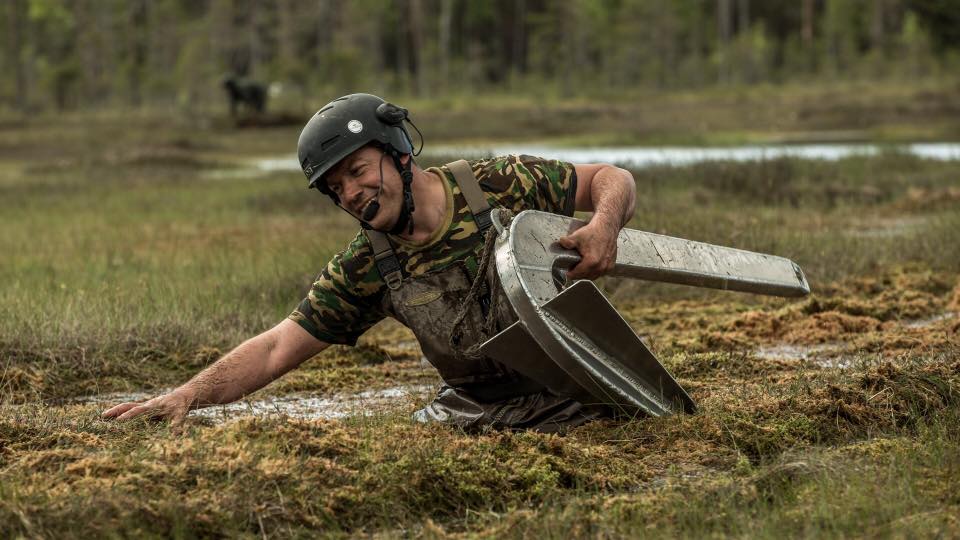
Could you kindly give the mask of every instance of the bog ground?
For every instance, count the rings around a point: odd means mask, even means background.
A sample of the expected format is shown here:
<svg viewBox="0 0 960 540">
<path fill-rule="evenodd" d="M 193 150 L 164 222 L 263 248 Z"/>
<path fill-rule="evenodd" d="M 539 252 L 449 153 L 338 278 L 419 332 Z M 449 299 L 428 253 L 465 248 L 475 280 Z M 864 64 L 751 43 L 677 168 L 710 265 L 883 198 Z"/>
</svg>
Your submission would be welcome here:
<svg viewBox="0 0 960 540">
<path fill-rule="evenodd" d="M 600 284 L 633 328 L 646 339 L 701 407 L 697 415 L 598 422 L 560 435 L 493 432 L 469 435 L 447 427 L 414 425 L 408 418 L 430 392 L 399 392 L 370 413 L 319 419 L 263 409 L 241 416 L 192 417 L 182 434 L 148 421 L 119 424 L 98 419 L 104 404 L 85 400 L 113 392 L 151 392 L 177 385 L 246 337 L 270 327 L 294 308 L 325 261 L 355 234 L 356 226 L 293 173 L 225 174 L 244 158 L 290 154 L 298 128 L 238 130 L 149 115 L 131 118 L 81 116 L 6 123 L 0 129 L 0 531 L 3 536 L 345 536 L 354 534 L 492 537 L 721 536 L 960 536 L 960 314 L 960 187 L 960 162 L 922 160 L 895 151 L 834 161 L 783 159 L 746 163 L 717 162 L 637 170 L 638 209 L 629 227 L 786 256 L 802 265 L 814 292 L 809 298 L 789 300 L 604 279 Z M 388 322 L 364 337 L 357 348 L 334 347 L 248 400 L 341 396 L 437 384 L 409 331 Z M 644 140 L 677 138 L 654 117 Z M 441 126 L 433 140 L 454 141 L 467 135 Z M 608 130 L 598 128 L 595 141 L 608 143 L 620 125 L 611 120 Z M 882 133 L 918 133 L 905 119 Z M 502 137 L 500 124 L 490 122 L 483 136 Z M 946 119 L 936 124 L 938 137 L 953 129 Z M 726 133 L 746 133 L 728 118 Z"/>
</svg>

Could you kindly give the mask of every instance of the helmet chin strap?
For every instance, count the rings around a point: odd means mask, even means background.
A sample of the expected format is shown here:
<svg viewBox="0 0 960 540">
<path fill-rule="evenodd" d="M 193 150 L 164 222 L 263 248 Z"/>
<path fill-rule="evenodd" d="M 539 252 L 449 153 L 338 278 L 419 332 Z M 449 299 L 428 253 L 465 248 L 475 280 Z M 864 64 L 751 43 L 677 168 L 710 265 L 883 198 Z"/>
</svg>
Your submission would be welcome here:
<svg viewBox="0 0 960 540">
<path fill-rule="evenodd" d="M 387 149 L 401 178 L 402 184 L 402 197 L 400 213 L 396 222 L 389 231 L 380 231 L 396 235 L 404 233 L 412 234 L 414 225 L 413 214 L 415 207 L 412 192 L 412 159 L 408 160 L 406 166 L 401 162 L 400 155 L 395 149 Z M 369 217 L 365 213 L 360 221 L 363 229 L 376 230 L 367 222 L 375 217 L 376 210 Z M 380 190 L 382 191 L 383 180 L 382 157 L 380 163 Z M 376 204 L 379 211 L 379 191 L 377 199 L 369 204 Z"/>
</svg>

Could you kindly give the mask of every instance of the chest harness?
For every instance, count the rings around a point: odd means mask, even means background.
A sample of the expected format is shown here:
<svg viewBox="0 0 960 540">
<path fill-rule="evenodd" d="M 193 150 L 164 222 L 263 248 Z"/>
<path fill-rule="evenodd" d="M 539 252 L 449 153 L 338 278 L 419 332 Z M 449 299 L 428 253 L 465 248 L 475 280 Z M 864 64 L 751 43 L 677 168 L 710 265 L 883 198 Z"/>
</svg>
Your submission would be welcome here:
<svg viewBox="0 0 960 540">
<path fill-rule="evenodd" d="M 480 232 L 485 234 L 492 224 L 490 215 L 491 209 L 468 162 L 464 160 L 459 160 L 445 165 L 451 172 L 465 199 Z M 364 233 L 367 237 L 373 250 L 376 268 L 390 290 L 397 290 L 401 287 L 403 279 L 401 266 L 390 241 L 385 233 L 367 228 Z M 478 281 L 482 273 L 478 269 Z"/>
<path fill-rule="evenodd" d="M 471 277 L 462 262 L 456 262 L 445 268 L 425 274 L 404 278 L 399 261 L 386 234 L 372 230 L 364 231 L 371 244 L 377 269 L 388 288 L 385 302 L 389 302 L 389 311 L 414 332 L 424 354 L 448 385 L 465 390 L 479 399 L 490 401 L 539 391 L 542 386 L 480 353 L 479 345 L 516 320 L 500 290 L 499 281 L 490 265 L 496 234 L 490 215 L 491 209 L 469 164 L 462 160 L 447 165 L 464 197 L 480 232 L 486 235 L 476 274 Z"/>
</svg>

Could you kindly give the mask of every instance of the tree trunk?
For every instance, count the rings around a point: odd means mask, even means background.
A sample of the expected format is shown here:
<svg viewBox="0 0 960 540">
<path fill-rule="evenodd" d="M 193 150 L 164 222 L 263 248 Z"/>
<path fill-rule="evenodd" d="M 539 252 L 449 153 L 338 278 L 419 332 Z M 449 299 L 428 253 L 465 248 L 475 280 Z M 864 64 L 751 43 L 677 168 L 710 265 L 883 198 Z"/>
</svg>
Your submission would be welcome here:
<svg viewBox="0 0 960 540">
<path fill-rule="evenodd" d="M 449 86 L 451 46 L 451 30 L 453 10 L 453 0 L 441 0 L 440 5 L 438 37 L 439 61 L 440 80 L 441 88 L 445 89 Z"/>
<path fill-rule="evenodd" d="M 245 49 L 248 50 L 249 60 L 248 76 L 252 78 L 260 78 L 258 67 L 265 56 L 261 39 L 260 30 L 262 15 L 260 12 L 260 3 L 256 2 L 251 2 L 247 7 L 245 22 L 245 27 L 242 31 L 247 37 Z"/>
<path fill-rule="evenodd" d="M 422 63 L 423 51 L 423 10 L 421 0 L 409 0 L 408 22 L 410 50 L 409 63 L 409 71 L 413 88 L 414 95 L 419 96 L 423 95 L 425 90 L 424 77 L 424 71 Z"/>
<path fill-rule="evenodd" d="M 514 5 L 515 13 L 513 19 L 513 29 L 511 33 L 511 40 L 510 63 L 513 71 L 519 73 L 526 73 L 526 34 L 525 30 L 526 16 L 526 4 L 525 0 L 515 0 Z"/>
<path fill-rule="evenodd" d="M 749 15 L 749 0 L 738 0 L 737 13 L 738 22 L 737 29 L 738 33 L 743 34 L 749 31 L 750 18 Z"/>
<path fill-rule="evenodd" d="M 408 24 L 398 25 L 396 40 L 396 60 L 393 69 L 404 89 L 409 88 L 408 73 L 410 63 L 409 36 L 409 31 Z M 393 6 L 397 13 L 404 14 L 408 13 L 409 7 L 409 0 L 394 0 Z"/>
<path fill-rule="evenodd" d="M 801 39 L 805 50 L 810 51 L 813 46 L 814 20 L 814 0 L 803 0 L 802 4 L 801 29 Z"/>
<path fill-rule="evenodd" d="M 871 20 L 871 49 L 882 54 L 885 38 L 885 0 L 874 0 L 872 7 Z"/>
<path fill-rule="evenodd" d="M 148 4 L 143 0 L 131 0 L 128 6 L 128 14 L 130 26 L 129 34 L 130 52 L 130 59 L 128 73 L 129 98 L 131 106 L 138 107 L 143 103 L 143 76 L 147 58 L 147 49 L 146 44 L 147 34 Z"/>
<path fill-rule="evenodd" d="M 299 34 L 295 17 L 295 8 L 292 0 L 280 0 L 276 6 L 277 14 L 277 58 L 281 67 L 281 76 L 289 82 L 299 83 L 299 80 L 294 81 L 294 67 L 297 62 L 297 39 Z"/>
<path fill-rule="evenodd" d="M 731 0 L 717 0 L 717 24 L 719 41 L 725 45 L 730 41 L 732 34 L 732 17 L 733 13 Z"/>
<path fill-rule="evenodd" d="M 576 35 L 577 30 L 576 7 L 571 0 L 560 4 L 558 11 L 560 34 L 563 40 L 561 47 L 562 55 L 560 63 L 561 79 L 561 92 L 564 97 L 573 96 L 575 79 L 577 47 L 580 45 Z"/>
<path fill-rule="evenodd" d="M 27 23 L 25 6 L 22 0 L 8 0 L 8 36 L 9 56 L 14 73 L 15 85 L 14 104 L 16 109 L 21 112 L 26 112 L 27 106 L 27 83 L 26 64 L 23 57 L 23 48 L 25 35 L 24 28 Z"/>
<path fill-rule="evenodd" d="M 717 0 L 718 55 L 719 59 L 718 74 L 719 82 L 724 83 L 730 80 L 729 68 L 730 41 L 732 33 L 732 0 Z"/>
</svg>

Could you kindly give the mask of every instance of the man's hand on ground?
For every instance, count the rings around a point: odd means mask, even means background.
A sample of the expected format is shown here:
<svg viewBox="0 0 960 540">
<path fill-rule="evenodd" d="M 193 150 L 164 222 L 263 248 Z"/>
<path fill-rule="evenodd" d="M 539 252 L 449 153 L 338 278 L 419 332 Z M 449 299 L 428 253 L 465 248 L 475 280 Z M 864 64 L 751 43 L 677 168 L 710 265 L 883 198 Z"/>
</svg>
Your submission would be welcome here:
<svg viewBox="0 0 960 540">
<path fill-rule="evenodd" d="M 103 418 L 123 421 L 142 416 L 154 419 L 171 421 L 176 426 L 181 425 L 189 411 L 196 406 L 232 402 L 259 389 L 324 350 L 330 344 L 317 340 L 298 324 L 289 319 L 284 319 L 278 325 L 246 341 L 177 389 L 144 402 L 128 402 L 113 407 L 101 413 Z"/>
<path fill-rule="evenodd" d="M 105 419 L 116 419 L 120 421 L 125 421 L 140 416 L 147 415 L 150 419 L 165 420 L 170 420 L 173 425 L 178 425 L 182 423 L 190 409 L 191 400 L 175 392 L 161 395 L 144 402 L 130 402 L 117 405 L 103 412 L 101 416 Z"/>
<path fill-rule="evenodd" d="M 617 249 L 617 240 L 620 228 L 617 224 L 601 219 L 596 214 L 588 224 L 569 235 L 559 239 L 558 244 L 567 249 L 573 249 L 579 252 L 581 256 L 581 261 L 567 272 L 568 279 L 594 279 L 612 270 L 616 263 Z"/>
</svg>

